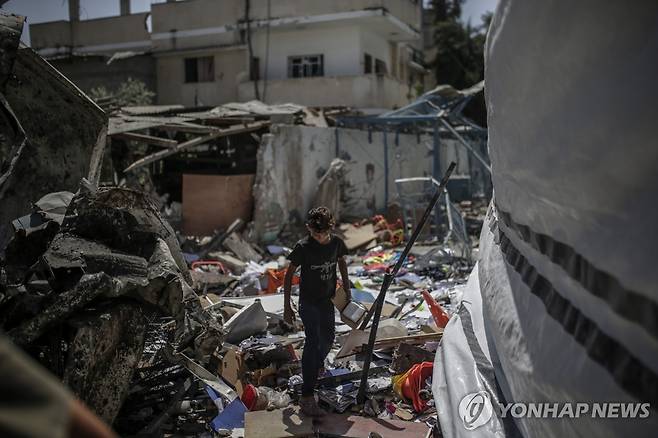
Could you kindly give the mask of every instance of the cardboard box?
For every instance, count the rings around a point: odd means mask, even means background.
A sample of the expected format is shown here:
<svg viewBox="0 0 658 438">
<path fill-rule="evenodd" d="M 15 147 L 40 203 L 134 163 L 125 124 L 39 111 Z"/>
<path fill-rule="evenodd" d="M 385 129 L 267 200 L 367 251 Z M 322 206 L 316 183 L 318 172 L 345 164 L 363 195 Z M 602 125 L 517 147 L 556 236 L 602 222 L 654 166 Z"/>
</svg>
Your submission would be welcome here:
<svg viewBox="0 0 658 438">
<path fill-rule="evenodd" d="M 341 321 L 353 329 L 358 327 L 365 316 L 367 309 L 360 303 L 348 300 L 347 294 L 342 287 L 338 287 L 332 301 L 339 311 L 341 315 Z"/>
</svg>

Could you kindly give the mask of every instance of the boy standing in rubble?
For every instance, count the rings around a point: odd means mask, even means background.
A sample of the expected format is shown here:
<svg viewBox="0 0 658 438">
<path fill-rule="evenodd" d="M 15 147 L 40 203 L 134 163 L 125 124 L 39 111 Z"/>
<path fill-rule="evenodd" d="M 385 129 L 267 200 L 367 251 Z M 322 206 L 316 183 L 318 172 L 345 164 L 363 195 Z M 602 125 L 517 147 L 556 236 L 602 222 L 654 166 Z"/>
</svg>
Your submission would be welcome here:
<svg viewBox="0 0 658 438">
<path fill-rule="evenodd" d="M 342 281 L 349 299 L 350 289 L 346 263 L 344 257 L 348 251 L 343 241 L 331 232 L 335 224 L 331 211 L 325 207 L 317 207 L 309 211 L 306 225 L 309 235 L 298 242 L 289 256 L 290 264 L 287 270 L 284 282 L 284 321 L 290 325 L 294 322 L 294 313 L 291 306 L 290 298 L 293 275 L 297 267 L 301 267 L 300 282 L 299 313 L 304 326 L 306 338 L 302 358 L 302 396 L 300 404 L 303 413 L 310 416 L 321 416 L 325 413 L 318 406 L 314 396 L 314 389 L 325 359 L 333 344 L 335 331 L 334 307 L 332 300 L 335 293 L 337 280 L 336 269 L 337 264 L 340 271 Z"/>
</svg>

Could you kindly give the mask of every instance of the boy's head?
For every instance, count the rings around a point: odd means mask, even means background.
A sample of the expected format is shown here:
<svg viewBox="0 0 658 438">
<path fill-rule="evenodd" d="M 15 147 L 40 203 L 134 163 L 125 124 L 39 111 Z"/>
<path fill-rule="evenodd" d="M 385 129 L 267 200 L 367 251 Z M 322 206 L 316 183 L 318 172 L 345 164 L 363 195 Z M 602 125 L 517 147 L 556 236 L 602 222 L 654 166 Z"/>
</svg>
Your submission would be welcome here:
<svg viewBox="0 0 658 438">
<path fill-rule="evenodd" d="M 311 236 L 321 243 L 326 243 L 330 238 L 330 233 L 335 224 L 335 220 L 330 210 L 326 207 L 317 207 L 310 210 L 307 217 L 306 226 L 311 234 Z"/>
</svg>

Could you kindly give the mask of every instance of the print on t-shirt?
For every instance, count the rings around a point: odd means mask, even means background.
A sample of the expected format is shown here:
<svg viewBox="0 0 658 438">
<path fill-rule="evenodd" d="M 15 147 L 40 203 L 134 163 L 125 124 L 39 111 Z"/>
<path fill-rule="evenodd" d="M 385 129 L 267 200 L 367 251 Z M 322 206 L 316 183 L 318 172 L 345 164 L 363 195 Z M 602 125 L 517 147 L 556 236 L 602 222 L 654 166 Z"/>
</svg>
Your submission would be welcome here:
<svg viewBox="0 0 658 438">
<path fill-rule="evenodd" d="M 300 301 L 307 303 L 311 301 L 327 302 L 335 295 L 337 276 L 337 260 L 347 254 L 347 249 L 342 239 L 334 235 L 327 244 L 321 244 L 308 235 L 297 243 L 288 257 L 292 264 L 300 267 Z"/>
<path fill-rule="evenodd" d="M 321 270 L 320 276 L 321 280 L 329 280 L 332 276 L 335 271 L 336 267 L 336 263 L 328 261 L 322 264 L 318 265 L 312 265 L 310 266 L 312 270 Z"/>
</svg>

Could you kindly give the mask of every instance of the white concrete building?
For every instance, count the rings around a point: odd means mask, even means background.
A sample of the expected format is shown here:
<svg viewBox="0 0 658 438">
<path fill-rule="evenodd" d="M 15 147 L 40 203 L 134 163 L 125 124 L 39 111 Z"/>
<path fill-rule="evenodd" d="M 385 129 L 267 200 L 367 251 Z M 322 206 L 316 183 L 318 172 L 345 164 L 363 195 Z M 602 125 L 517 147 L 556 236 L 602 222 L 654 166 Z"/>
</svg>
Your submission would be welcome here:
<svg viewBox="0 0 658 438">
<path fill-rule="evenodd" d="M 79 22 L 75 10 L 76 0 L 70 0 L 72 20 L 31 25 L 33 47 L 45 56 L 103 54 L 107 56 L 128 50 L 147 51 L 154 60 L 154 72 L 158 104 L 213 105 L 234 101 L 246 101 L 258 98 L 268 103 L 294 102 L 312 106 L 346 105 L 366 109 L 388 109 L 406 104 L 415 97 L 415 85 L 421 82 L 424 71 L 417 61 L 417 48 L 421 48 L 421 0 L 186 0 L 152 4 L 150 14 L 130 14 L 129 1 L 122 0 L 122 16 Z M 149 20 L 152 25 L 149 32 L 144 25 Z M 129 66 L 129 58 L 122 63 Z"/>
</svg>

